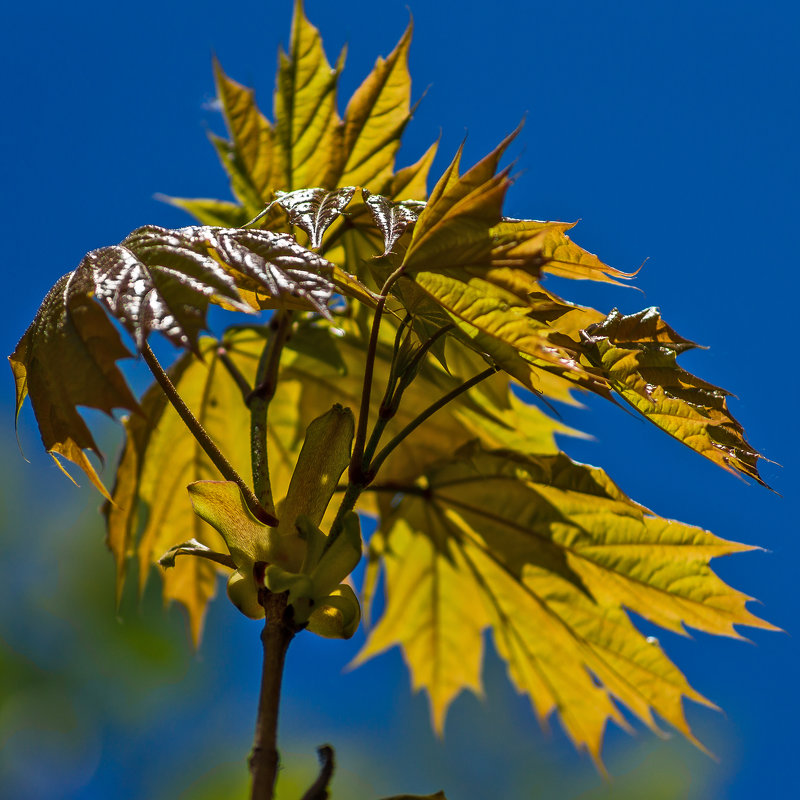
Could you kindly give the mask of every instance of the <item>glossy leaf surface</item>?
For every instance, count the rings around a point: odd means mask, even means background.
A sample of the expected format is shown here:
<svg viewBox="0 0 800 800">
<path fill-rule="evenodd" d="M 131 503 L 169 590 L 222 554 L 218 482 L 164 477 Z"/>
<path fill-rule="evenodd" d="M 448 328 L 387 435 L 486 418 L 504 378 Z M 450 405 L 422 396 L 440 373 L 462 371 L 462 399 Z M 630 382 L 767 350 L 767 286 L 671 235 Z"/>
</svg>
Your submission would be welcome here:
<svg viewBox="0 0 800 800">
<path fill-rule="evenodd" d="M 16 412 L 17 418 L 26 396 L 30 397 L 44 446 L 61 467 L 58 456 L 62 456 L 79 466 L 103 495 L 109 496 L 84 450 L 91 450 L 100 455 L 99 448 L 77 409 L 79 405 L 95 408 L 110 414 L 115 407 L 137 412 L 139 406 L 115 362 L 131 355 L 123 345 L 117 332 L 103 311 L 89 296 L 93 286 L 85 272 L 74 272 L 62 277 L 47 295 L 30 326 L 9 358 L 16 384 Z"/>
</svg>

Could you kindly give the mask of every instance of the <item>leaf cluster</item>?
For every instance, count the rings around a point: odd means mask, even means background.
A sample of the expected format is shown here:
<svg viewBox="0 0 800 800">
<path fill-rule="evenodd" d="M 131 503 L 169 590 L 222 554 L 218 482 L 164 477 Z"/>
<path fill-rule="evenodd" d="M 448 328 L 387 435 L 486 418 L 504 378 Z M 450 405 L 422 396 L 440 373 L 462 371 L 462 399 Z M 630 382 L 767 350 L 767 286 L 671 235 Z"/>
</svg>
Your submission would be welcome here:
<svg viewBox="0 0 800 800">
<path fill-rule="evenodd" d="M 426 197 L 426 181 L 436 145 L 409 167 L 394 168 L 401 135 L 413 112 L 407 62 L 410 26 L 390 55 L 378 61 L 339 117 L 336 91 L 344 57 L 329 65 L 318 33 L 298 6 L 288 52 L 280 56 L 272 123 L 256 105 L 254 93 L 213 66 L 228 137 L 210 136 L 231 185 L 234 200 L 167 198 L 196 217 L 199 225 L 173 230 L 146 225 L 117 245 L 93 251 L 52 289 L 10 359 L 16 382 L 18 412 L 29 395 L 47 451 L 76 463 L 107 496 L 108 543 L 115 557 L 120 592 L 130 557 L 139 561 L 140 587 L 166 550 L 174 567 L 162 573 L 165 598 L 185 605 L 196 641 L 219 574 L 241 566 L 238 562 L 174 557 L 178 552 L 225 549 L 218 532 L 195 514 L 184 486 L 217 477 L 214 464 L 155 385 L 137 400 L 116 364 L 129 355 L 111 319 L 129 332 L 135 351 L 145 352 L 155 331 L 184 351 L 168 372 L 178 394 L 240 475 L 250 464 L 251 399 L 265 390 L 263 360 L 277 334 L 269 322 L 231 327 L 219 338 L 202 336 L 209 304 L 254 314 L 269 309 L 289 330 L 275 364 L 266 437 L 271 492 L 278 516 L 291 505 L 291 485 L 308 427 L 338 404 L 359 416 L 345 481 L 328 489 L 376 519 L 362 599 L 367 613 L 383 570 L 387 604 L 357 661 L 399 644 L 418 687 L 428 691 L 435 726 L 442 728 L 448 706 L 464 688 L 480 693 L 483 634 L 488 628 L 513 681 L 543 720 L 556 710 L 570 738 L 599 761 L 606 721 L 629 727 L 617 704 L 659 731 L 654 713 L 695 741 L 683 715 L 682 698 L 709 703 L 692 689 L 655 640 L 635 629 L 627 610 L 677 633 L 686 627 L 737 637 L 735 625 L 771 627 L 746 610 L 747 597 L 725 585 L 709 568 L 711 558 L 750 549 L 693 527 L 659 517 L 627 497 L 602 470 L 576 463 L 558 449 L 553 435 L 569 431 L 511 386 L 523 387 L 544 402 L 574 402 L 575 391 L 622 399 L 638 414 L 724 469 L 762 482 L 756 453 L 727 407 L 727 392 L 690 374 L 676 363 L 680 353 L 697 346 L 668 327 L 655 307 L 627 316 L 569 303 L 545 287 L 545 276 L 618 283 L 631 279 L 570 240 L 571 223 L 506 218 L 502 204 L 512 179 L 500 163 L 514 135 L 464 172 L 459 151 Z M 99 451 L 76 407 L 128 410 L 125 445 L 112 494 L 105 490 L 85 451 Z M 315 521 L 335 539 L 343 524 L 334 506 Z"/>
</svg>

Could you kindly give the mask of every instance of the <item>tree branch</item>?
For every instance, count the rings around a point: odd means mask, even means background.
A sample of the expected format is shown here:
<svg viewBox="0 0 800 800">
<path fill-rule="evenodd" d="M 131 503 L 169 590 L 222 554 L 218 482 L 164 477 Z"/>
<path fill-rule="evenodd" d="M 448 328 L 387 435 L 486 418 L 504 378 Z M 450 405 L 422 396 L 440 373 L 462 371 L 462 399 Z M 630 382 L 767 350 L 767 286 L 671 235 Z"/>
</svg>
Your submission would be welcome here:
<svg viewBox="0 0 800 800">
<path fill-rule="evenodd" d="M 262 588 L 259 592 L 259 600 L 265 609 L 265 624 L 261 634 L 263 653 L 261 684 L 254 741 L 248 765 L 252 776 L 251 800 L 272 800 L 279 763 L 279 756 L 277 748 L 277 730 L 281 685 L 286 653 L 295 632 L 286 619 L 288 593 L 274 594 Z"/>
</svg>

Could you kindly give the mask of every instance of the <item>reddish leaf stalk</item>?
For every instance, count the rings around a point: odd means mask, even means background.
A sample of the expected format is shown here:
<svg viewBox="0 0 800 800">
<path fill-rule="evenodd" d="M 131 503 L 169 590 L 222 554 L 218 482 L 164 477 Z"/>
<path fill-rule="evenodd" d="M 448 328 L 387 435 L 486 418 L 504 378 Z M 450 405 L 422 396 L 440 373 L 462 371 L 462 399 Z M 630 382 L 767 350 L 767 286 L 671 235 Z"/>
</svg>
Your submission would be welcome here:
<svg viewBox="0 0 800 800">
<path fill-rule="evenodd" d="M 167 397 L 186 426 L 224 478 L 237 484 L 254 515 L 266 524 L 275 525 L 277 521 L 274 516 L 264 508 L 248 485 L 236 471 L 220 450 L 188 407 L 155 356 L 149 345 L 145 342 L 141 352 L 144 360 Z"/>
</svg>

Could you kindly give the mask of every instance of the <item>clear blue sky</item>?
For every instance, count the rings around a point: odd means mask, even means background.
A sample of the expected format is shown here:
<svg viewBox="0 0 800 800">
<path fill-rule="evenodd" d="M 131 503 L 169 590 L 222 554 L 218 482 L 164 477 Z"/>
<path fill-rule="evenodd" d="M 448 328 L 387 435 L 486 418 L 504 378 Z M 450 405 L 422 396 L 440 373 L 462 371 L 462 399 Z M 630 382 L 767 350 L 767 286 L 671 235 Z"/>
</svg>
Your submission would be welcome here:
<svg viewBox="0 0 800 800">
<path fill-rule="evenodd" d="M 359 643 L 323 644 L 301 636 L 291 654 L 283 728 L 289 757 L 305 758 L 326 739 L 338 747 L 343 770 L 367 774 L 364 797 L 445 788 L 451 800 L 487 797 L 611 797 L 637 769 L 657 784 L 680 777 L 688 798 L 789 797 L 800 790 L 796 766 L 798 627 L 796 488 L 797 484 L 796 273 L 798 97 L 800 12 L 796 3 L 694 0 L 548 3 L 391 0 L 306 1 L 307 16 L 320 28 L 330 56 L 350 44 L 341 96 L 346 99 L 379 55 L 390 51 L 413 13 L 416 29 L 410 58 L 416 98 L 429 89 L 406 135 L 400 163 L 411 163 L 441 131 L 440 171 L 467 132 L 465 163 L 475 161 L 526 117 L 513 151 L 520 174 L 507 199 L 509 216 L 581 221 L 573 238 L 625 272 L 648 260 L 637 281 L 640 291 L 571 285 L 569 298 L 630 312 L 656 304 L 677 332 L 711 348 L 684 356 L 684 366 L 737 394 L 730 404 L 756 447 L 783 467 L 765 464 L 764 476 L 783 496 L 745 485 L 619 409 L 597 402 L 567 419 L 597 439 L 563 444 L 574 458 L 603 466 L 628 494 L 658 512 L 767 549 L 714 563 L 722 578 L 763 602 L 756 610 L 791 635 L 752 632 L 753 645 L 705 636 L 659 638 L 696 688 L 723 708 L 725 715 L 691 706 L 690 719 L 719 762 L 642 730 L 634 740 L 612 729 L 605 752 L 618 788 L 604 788 L 588 760 L 572 752 L 557 724 L 543 735 L 526 705 L 504 682 L 501 665 L 489 657 L 487 700 L 461 699 L 452 710 L 444 743 L 429 733 L 425 699 L 412 695 L 397 651 L 340 676 Z M 270 112 L 277 44 L 288 40 L 290 1 L 230 2 L 44 3 L 6 8 L 0 42 L 7 108 L 2 128 L 3 305 L 0 340 L 10 354 L 49 287 L 90 249 L 115 243 L 141 224 L 182 225 L 186 217 L 152 199 L 155 192 L 184 196 L 226 196 L 226 184 L 204 132 L 221 128 L 214 110 L 210 55 L 215 51 L 229 75 L 256 88 L 263 107 Z M 149 798 L 161 790 L 174 797 L 216 765 L 236 761 L 249 739 L 256 685 L 257 630 L 220 602 L 211 613 L 206 641 L 197 657 L 187 653 L 177 615 L 114 655 L 114 632 L 135 627 L 136 609 L 115 623 L 110 592 L 103 652 L 84 648 L 85 666 L 76 657 L 74 644 L 94 641 L 80 620 L 80 601 L 53 598 L 67 566 L 84 557 L 111 576 L 99 526 L 80 537 L 78 511 L 98 499 L 65 483 L 42 453 L 28 408 L 20 431 L 31 465 L 19 458 L 12 433 L 13 387 L 8 371 L 0 393 L 4 471 L 0 551 L 0 657 L 29 666 L 0 668 L 14 679 L 0 688 L 0 778 L 21 798 Z M 13 721 L 34 703 L 26 692 L 32 675 L 67 708 L 73 732 L 40 739 Z M 119 671 L 141 657 L 149 670 L 137 687 L 120 680 Z M 56 787 L 42 773 L 21 786 L 22 763 L 60 777 Z"/>
</svg>

